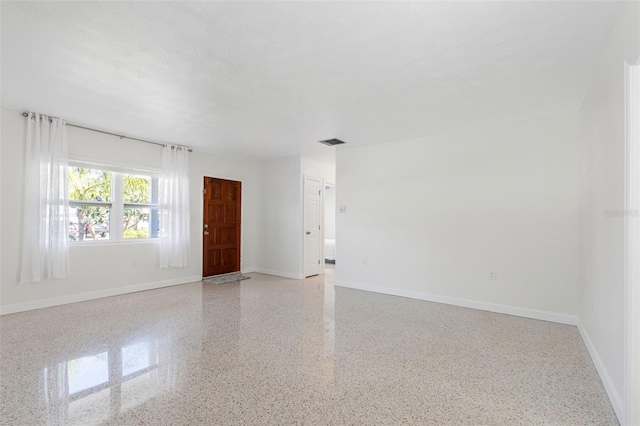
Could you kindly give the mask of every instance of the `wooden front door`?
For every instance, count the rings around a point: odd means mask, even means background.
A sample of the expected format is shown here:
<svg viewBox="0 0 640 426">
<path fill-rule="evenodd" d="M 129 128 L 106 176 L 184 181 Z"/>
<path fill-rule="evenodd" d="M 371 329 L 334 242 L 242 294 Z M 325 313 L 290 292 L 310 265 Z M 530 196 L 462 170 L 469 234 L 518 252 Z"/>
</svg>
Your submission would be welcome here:
<svg viewBox="0 0 640 426">
<path fill-rule="evenodd" d="M 241 235 L 241 182 L 214 178 L 204 177 L 203 244 L 203 277 L 240 271 Z"/>
</svg>

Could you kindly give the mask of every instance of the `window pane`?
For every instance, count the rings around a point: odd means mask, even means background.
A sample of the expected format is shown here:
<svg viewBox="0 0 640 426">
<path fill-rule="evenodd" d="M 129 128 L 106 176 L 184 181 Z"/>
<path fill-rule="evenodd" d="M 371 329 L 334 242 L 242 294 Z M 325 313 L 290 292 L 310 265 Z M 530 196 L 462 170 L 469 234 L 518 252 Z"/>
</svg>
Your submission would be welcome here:
<svg viewBox="0 0 640 426">
<path fill-rule="evenodd" d="M 108 361 L 108 353 L 105 352 L 97 354 L 67 361 L 68 386 L 70 395 L 77 392 L 88 389 L 107 382 L 109 380 Z"/>
<path fill-rule="evenodd" d="M 123 175 L 123 199 L 124 203 L 144 203 L 148 204 L 152 203 L 151 190 L 151 185 L 152 179 L 150 176 L 130 175 Z"/>
<path fill-rule="evenodd" d="M 151 357 L 149 345 L 149 341 L 145 341 L 130 345 L 122 348 L 122 377 L 150 367 Z"/>
<path fill-rule="evenodd" d="M 112 172 L 76 167 L 70 167 L 68 172 L 69 190 L 69 196 L 70 200 L 88 201 L 100 201 L 111 202 Z"/>
<path fill-rule="evenodd" d="M 158 235 L 158 208 L 125 206 L 123 222 L 124 238 L 156 238 Z"/>
<path fill-rule="evenodd" d="M 69 230 L 68 234 L 71 241 L 95 240 L 109 239 L 110 208 L 106 206 L 78 205 L 70 206 L 69 213 Z"/>
</svg>

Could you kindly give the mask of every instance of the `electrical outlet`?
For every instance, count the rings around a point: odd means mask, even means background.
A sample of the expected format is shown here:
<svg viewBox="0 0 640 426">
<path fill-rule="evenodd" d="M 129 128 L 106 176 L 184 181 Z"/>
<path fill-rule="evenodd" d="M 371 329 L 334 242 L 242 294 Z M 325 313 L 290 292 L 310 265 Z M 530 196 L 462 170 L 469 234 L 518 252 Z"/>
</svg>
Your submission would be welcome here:
<svg viewBox="0 0 640 426">
<path fill-rule="evenodd" d="M 497 271 L 493 270 L 489 272 L 489 280 L 497 280 Z"/>
<path fill-rule="evenodd" d="M 366 258 L 364 258 L 362 262 L 364 266 L 367 266 L 368 262 L 368 259 Z"/>
<path fill-rule="evenodd" d="M 135 259 L 131 259 L 131 266 L 133 267 L 137 267 L 137 259 L 133 258 Z"/>
</svg>

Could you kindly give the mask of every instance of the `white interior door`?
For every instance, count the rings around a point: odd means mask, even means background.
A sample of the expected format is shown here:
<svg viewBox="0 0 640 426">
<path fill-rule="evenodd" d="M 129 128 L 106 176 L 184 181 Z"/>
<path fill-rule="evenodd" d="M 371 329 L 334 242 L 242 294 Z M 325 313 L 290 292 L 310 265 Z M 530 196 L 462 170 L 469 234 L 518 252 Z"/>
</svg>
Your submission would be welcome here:
<svg viewBox="0 0 640 426">
<path fill-rule="evenodd" d="M 322 181 L 319 179 L 304 175 L 304 191 L 303 202 L 304 217 L 303 221 L 304 229 L 304 277 L 320 274 L 322 269 L 321 261 L 322 251 L 322 243 L 321 239 L 322 235 L 322 200 L 321 195 L 322 185 Z"/>
</svg>

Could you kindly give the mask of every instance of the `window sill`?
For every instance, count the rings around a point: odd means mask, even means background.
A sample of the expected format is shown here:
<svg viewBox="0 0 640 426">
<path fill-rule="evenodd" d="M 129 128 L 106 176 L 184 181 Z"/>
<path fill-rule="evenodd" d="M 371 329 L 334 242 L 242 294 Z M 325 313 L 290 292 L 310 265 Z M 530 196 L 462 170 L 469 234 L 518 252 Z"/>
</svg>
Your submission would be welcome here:
<svg viewBox="0 0 640 426">
<path fill-rule="evenodd" d="M 77 242 L 69 242 L 69 248 L 82 247 L 98 246 L 105 247 L 103 246 L 122 245 L 137 245 L 152 244 L 157 245 L 159 241 L 158 237 L 151 239 L 138 239 L 116 240 L 101 240 Z"/>
</svg>

